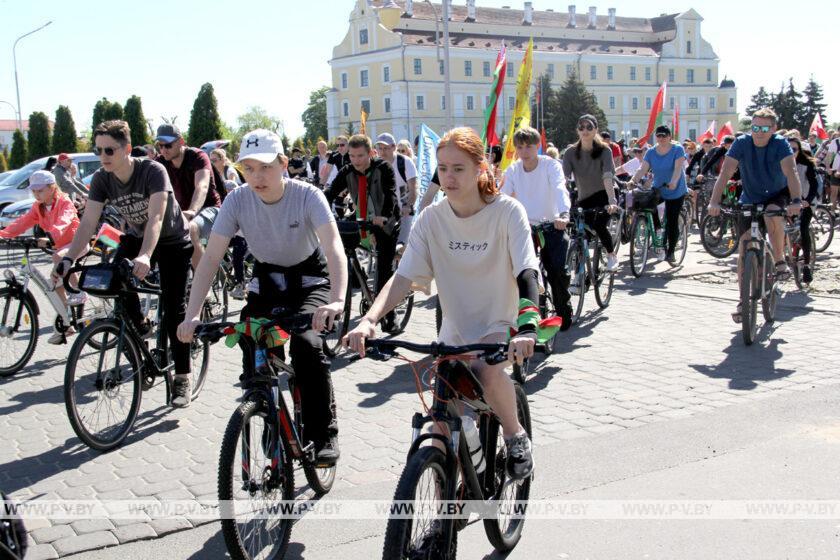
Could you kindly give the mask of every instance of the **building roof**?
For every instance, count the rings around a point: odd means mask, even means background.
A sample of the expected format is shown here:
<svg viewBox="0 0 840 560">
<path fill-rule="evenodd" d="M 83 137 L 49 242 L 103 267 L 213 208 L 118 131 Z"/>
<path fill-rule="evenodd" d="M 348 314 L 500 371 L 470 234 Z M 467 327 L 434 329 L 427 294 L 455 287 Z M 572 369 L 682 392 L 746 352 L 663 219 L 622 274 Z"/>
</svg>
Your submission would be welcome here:
<svg viewBox="0 0 840 560">
<path fill-rule="evenodd" d="M 15 119 L 0 119 L 0 131 L 15 131 L 18 127 L 18 121 Z M 22 121 L 23 129 L 26 132 L 29 128 L 29 124 L 28 119 Z"/>
</svg>

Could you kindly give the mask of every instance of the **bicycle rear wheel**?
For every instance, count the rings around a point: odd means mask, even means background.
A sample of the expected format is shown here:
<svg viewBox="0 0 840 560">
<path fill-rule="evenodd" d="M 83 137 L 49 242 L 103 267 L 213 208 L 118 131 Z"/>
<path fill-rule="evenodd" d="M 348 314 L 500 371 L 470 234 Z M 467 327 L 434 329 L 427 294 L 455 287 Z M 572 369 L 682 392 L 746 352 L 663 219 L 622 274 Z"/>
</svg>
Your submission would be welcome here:
<svg viewBox="0 0 840 560">
<path fill-rule="evenodd" d="M 21 370 L 29 361 L 34 353 L 38 338 L 38 316 L 34 301 L 31 297 L 21 297 L 13 293 L 7 287 L 0 291 L 0 302 L 2 306 L 0 318 L 0 377 L 9 376 Z"/>
<path fill-rule="evenodd" d="M 341 340 L 347 333 L 349 329 L 350 316 L 352 305 L 352 288 L 349 281 L 345 297 L 344 307 L 341 314 L 335 321 L 333 326 L 333 330 L 325 335 L 323 341 L 323 350 L 326 355 L 330 357 L 335 357 L 338 353 L 341 347 Z"/>
<path fill-rule="evenodd" d="M 824 207 L 813 207 L 813 217 L 811 223 L 811 228 L 814 232 L 815 238 L 814 252 L 820 253 L 825 251 L 831 243 L 834 235 L 835 219 L 833 213 Z"/>
<path fill-rule="evenodd" d="M 206 322 L 226 321 L 229 310 L 229 296 L 227 287 L 228 283 L 224 269 L 220 268 L 215 275 L 207 295 L 204 306 L 207 312 Z"/>
<path fill-rule="evenodd" d="M 700 232 L 701 242 L 705 250 L 712 256 L 719 259 L 725 258 L 733 254 L 737 249 L 737 233 L 735 227 L 735 222 L 731 217 L 722 215 L 718 216 L 707 215 L 704 219 L 700 228 Z"/>
<path fill-rule="evenodd" d="M 65 406 L 72 427 L 77 436 L 88 446 L 99 451 L 108 451 L 120 445 L 131 430 L 138 414 L 142 397 L 141 382 L 142 359 L 133 339 L 125 334 L 121 334 L 120 325 L 115 319 L 95 321 L 78 335 L 71 348 L 65 372 L 64 387 Z"/>
<path fill-rule="evenodd" d="M 606 308 L 609 304 L 613 292 L 615 273 L 607 271 L 607 253 L 600 243 L 596 243 L 594 254 L 592 260 L 592 275 L 594 279 L 594 285 L 595 299 L 600 308 Z"/>
<path fill-rule="evenodd" d="M 444 500 L 448 477 L 444 453 L 435 447 L 429 446 L 420 448 L 410 456 L 398 483 L 386 530 L 383 548 L 383 560 L 396 560 L 422 558 L 454 558 L 457 546 L 457 531 L 452 530 L 453 539 L 448 548 L 442 541 L 445 524 L 453 524 L 453 519 L 438 519 L 436 515 L 440 503 Z M 413 503 L 413 509 L 404 510 L 405 505 L 411 508 Z M 411 519 L 407 518 L 407 512 L 411 512 Z"/>
<path fill-rule="evenodd" d="M 222 530 L 228 552 L 234 560 L 269 559 L 282 559 L 287 549 L 293 523 L 291 516 L 278 513 L 280 502 L 290 503 L 294 498 L 294 486 L 292 462 L 279 440 L 277 420 L 260 401 L 248 400 L 238 407 L 229 421 L 223 439 L 219 460 L 218 491 Z"/>
<path fill-rule="evenodd" d="M 775 318 L 775 314 L 778 301 L 778 293 L 776 287 L 776 282 L 774 260 L 772 253 L 766 247 L 763 264 L 762 271 L 765 278 L 765 286 L 769 287 L 767 294 L 761 294 L 762 310 L 764 318 L 767 323 L 772 323 Z M 759 280 L 759 290 L 762 288 Z"/>
<path fill-rule="evenodd" d="M 512 550 L 520 540 L 525 520 L 526 506 L 529 496 L 532 477 L 516 481 L 509 479 L 506 469 L 507 451 L 500 425 L 496 416 L 488 416 L 481 424 L 481 440 L 484 446 L 487 466 L 484 475 L 484 485 L 486 490 L 497 502 L 498 510 L 496 519 L 483 519 L 486 534 L 494 548 L 500 552 L 506 552 Z M 521 386 L 514 384 L 519 422 L 531 438 L 531 420 L 526 396 Z"/>
<path fill-rule="evenodd" d="M 570 276 L 570 284 L 569 289 L 571 296 L 570 304 L 573 306 L 573 322 L 577 322 L 581 316 L 584 302 L 586 287 L 586 271 L 582 245 L 577 241 L 573 241 L 570 245 L 567 255 L 566 268 Z M 576 303 L 573 303 L 576 298 Z"/>
<path fill-rule="evenodd" d="M 756 322 L 757 318 L 757 308 L 758 300 L 761 296 L 761 284 L 759 256 L 756 250 L 748 250 L 745 255 L 742 276 L 740 291 L 742 336 L 746 345 L 751 345 L 755 338 L 757 330 Z"/>
<path fill-rule="evenodd" d="M 643 274 L 647 266 L 648 254 L 651 237 L 655 232 L 649 231 L 647 216 L 643 213 L 637 213 L 634 218 L 631 228 L 630 249 L 630 257 L 631 271 L 634 276 L 638 278 Z"/>
<path fill-rule="evenodd" d="M 204 385 L 209 367 L 210 355 L 210 345 L 208 341 L 201 341 L 194 339 L 190 346 L 191 370 L 191 397 L 193 400 L 197 398 Z M 210 310 L 204 308 L 201 318 L 202 322 L 213 322 L 208 316 Z"/>
<path fill-rule="evenodd" d="M 411 293 L 401 301 L 394 310 L 394 327 L 388 334 L 398 334 L 403 332 L 407 326 L 412 313 L 414 302 L 414 294 Z"/>
</svg>

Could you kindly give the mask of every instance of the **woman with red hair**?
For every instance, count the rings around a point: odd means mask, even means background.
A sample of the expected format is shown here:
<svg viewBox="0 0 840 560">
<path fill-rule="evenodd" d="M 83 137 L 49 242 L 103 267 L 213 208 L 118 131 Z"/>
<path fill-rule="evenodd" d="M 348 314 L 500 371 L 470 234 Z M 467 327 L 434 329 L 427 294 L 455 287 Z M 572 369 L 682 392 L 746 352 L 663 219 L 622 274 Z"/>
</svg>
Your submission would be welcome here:
<svg viewBox="0 0 840 560">
<path fill-rule="evenodd" d="M 519 332 L 510 339 L 508 355 L 510 360 L 519 363 L 533 354 L 536 337 L 536 325 L 517 323 L 520 298 L 537 302 L 537 271 L 539 266 L 530 237 L 530 227 L 524 207 L 513 198 L 499 194 L 494 178 L 484 155 L 483 142 L 471 128 L 457 128 L 448 132 L 439 143 L 437 153 L 440 184 L 446 195 L 444 199 L 424 209 L 414 223 L 405 252 L 394 275 L 385 286 L 357 327 L 346 336 L 345 343 L 364 357 L 364 340 L 374 336 L 376 323 L 400 302 L 415 283 L 426 288 L 435 279 L 443 316 L 440 338 L 443 343 L 452 345 L 505 342 L 512 326 Z M 517 418 L 514 385 L 504 370 L 506 364 L 490 365 L 475 359 L 471 365 L 485 389 L 484 397 L 500 419 L 508 449 L 507 469 L 512 478 L 521 479 L 529 476 L 533 468 L 530 439 Z"/>
</svg>

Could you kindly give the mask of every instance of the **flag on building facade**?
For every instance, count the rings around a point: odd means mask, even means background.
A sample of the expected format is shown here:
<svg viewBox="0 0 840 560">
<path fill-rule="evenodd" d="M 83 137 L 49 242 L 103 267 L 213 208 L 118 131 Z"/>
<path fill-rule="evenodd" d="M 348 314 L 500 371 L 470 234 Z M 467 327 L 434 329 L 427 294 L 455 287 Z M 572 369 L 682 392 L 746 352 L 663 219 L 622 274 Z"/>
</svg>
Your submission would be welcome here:
<svg viewBox="0 0 840 560">
<path fill-rule="evenodd" d="M 639 144 L 642 145 L 646 143 L 654 144 L 652 136 L 656 127 L 661 124 L 664 117 L 664 104 L 666 93 L 667 82 L 663 82 L 653 102 L 649 118 L 648 127 L 645 134 L 639 140 Z"/>
<path fill-rule="evenodd" d="M 496 145 L 500 143 L 496 130 L 496 118 L 498 101 L 501 97 L 503 88 L 507 65 L 506 56 L 506 48 L 503 40 L 499 53 L 497 56 L 494 72 L 493 84 L 491 90 L 490 102 L 485 109 L 485 113 L 483 139 L 485 147 Z"/>
<path fill-rule="evenodd" d="M 500 171 L 504 171 L 515 158 L 515 148 L 513 142 L 513 133 L 520 128 L 530 125 L 530 88 L 532 75 L 533 53 L 533 38 L 530 38 L 518 75 L 515 104 L 501 161 L 500 166 Z"/>
</svg>

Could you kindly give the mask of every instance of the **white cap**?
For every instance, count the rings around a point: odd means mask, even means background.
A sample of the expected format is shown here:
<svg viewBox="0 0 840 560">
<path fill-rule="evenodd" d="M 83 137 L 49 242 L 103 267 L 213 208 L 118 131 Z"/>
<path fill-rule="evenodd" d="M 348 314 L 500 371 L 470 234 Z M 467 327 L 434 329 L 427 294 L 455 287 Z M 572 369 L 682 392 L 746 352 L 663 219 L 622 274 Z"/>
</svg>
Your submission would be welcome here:
<svg viewBox="0 0 840 560">
<path fill-rule="evenodd" d="M 270 163 L 276 159 L 278 155 L 283 155 L 284 153 L 282 142 L 278 135 L 266 129 L 257 129 L 248 133 L 242 138 L 239 155 L 237 162 L 240 162 L 246 159 L 255 159 L 264 163 Z"/>
<path fill-rule="evenodd" d="M 29 189 L 39 189 L 46 186 L 51 185 L 56 183 L 56 179 L 52 172 L 44 170 L 40 170 L 34 172 L 29 179 Z"/>
<path fill-rule="evenodd" d="M 377 137 L 376 144 L 383 144 L 389 146 L 395 146 L 396 144 L 395 138 L 391 134 L 387 133 L 382 133 Z"/>
</svg>

